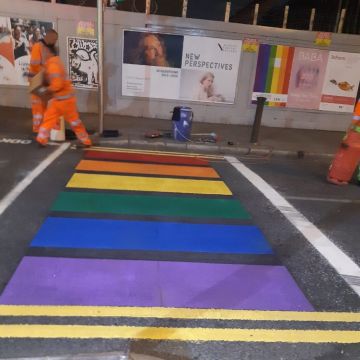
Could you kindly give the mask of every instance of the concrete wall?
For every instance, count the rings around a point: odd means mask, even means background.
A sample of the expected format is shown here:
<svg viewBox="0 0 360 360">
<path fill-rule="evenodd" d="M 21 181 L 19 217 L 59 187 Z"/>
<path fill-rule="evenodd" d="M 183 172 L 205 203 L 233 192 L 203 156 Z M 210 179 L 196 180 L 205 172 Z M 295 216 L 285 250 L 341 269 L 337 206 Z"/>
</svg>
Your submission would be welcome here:
<svg viewBox="0 0 360 360">
<path fill-rule="evenodd" d="M 188 33 L 233 39 L 242 39 L 246 37 L 254 37 L 265 43 L 309 47 L 313 47 L 315 33 L 311 32 L 262 27 L 257 26 L 161 16 L 147 16 L 139 13 L 121 12 L 108 9 L 105 14 L 105 43 L 106 113 L 144 117 L 168 119 L 172 108 L 177 105 L 187 105 L 193 107 L 196 122 L 205 122 L 235 124 L 250 124 L 254 120 L 255 106 L 250 103 L 252 89 L 256 67 L 256 54 L 250 53 L 242 53 L 238 79 L 238 90 L 234 105 L 204 104 L 189 102 L 169 100 L 156 100 L 126 97 L 121 97 L 122 29 L 127 28 L 138 28 L 151 27 L 157 30 L 180 33 Z M 69 5 L 54 4 L 25 0 L 0 0 L 0 15 L 45 20 L 54 22 L 59 33 L 59 46 L 61 55 L 66 62 L 66 37 L 70 35 L 76 35 L 76 26 L 78 20 L 96 20 L 96 9 Z M 342 130 L 347 127 L 351 119 L 350 114 L 265 107 L 262 123 L 267 126 L 311 129 Z M 0 86 L 0 105 L 23 107 L 29 107 L 27 91 L 26 87 L 14 86 Z M 360 36 L 355 35 L 333 34 L 333 40 L 329 50 L 335 50 L 351 52 L 360 52 Z M 97 92 L 92 90 L 77 90 L 79 110 L 85 112 L 97 112 Z"/>
</svg>

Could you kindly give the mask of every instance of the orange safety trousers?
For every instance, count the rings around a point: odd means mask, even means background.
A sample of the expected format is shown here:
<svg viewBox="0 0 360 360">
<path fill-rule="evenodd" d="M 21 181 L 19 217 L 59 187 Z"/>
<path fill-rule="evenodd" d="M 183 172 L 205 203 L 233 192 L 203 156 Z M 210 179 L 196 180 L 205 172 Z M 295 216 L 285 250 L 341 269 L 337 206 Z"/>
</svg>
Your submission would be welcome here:
<svg viewBox="0 0 360 360">
<path fill-rule="evenodd" d="M 46 109 L 43 122 L 40 127 L 38 135 L 36 140 L 43 145 L 47 144 L 50 136 L 50 132 L 52 128 L 56 127 L 59 117 L 63 116 L 66 122 L 68 122 L 79 140 L 85 145 L 89 146 L 92 144 L 88 134 L 82 122 L 79 118 L 79 116 L 76 105 L 76 99 L 74 95 L 68 98 L 63 100 L 59 100 L 55 98 L 49 101 L 47 109 Z"/>
<path fill-rule="evenodd" d="M 41 124 L 44 118 L 44 114 L 46 109 L 46 107 L 42 100 L 38 96 L 32 95 L 31 96 L 32 117 L 32 130 L 34 133 L 38 133 Z"/>
</svg>

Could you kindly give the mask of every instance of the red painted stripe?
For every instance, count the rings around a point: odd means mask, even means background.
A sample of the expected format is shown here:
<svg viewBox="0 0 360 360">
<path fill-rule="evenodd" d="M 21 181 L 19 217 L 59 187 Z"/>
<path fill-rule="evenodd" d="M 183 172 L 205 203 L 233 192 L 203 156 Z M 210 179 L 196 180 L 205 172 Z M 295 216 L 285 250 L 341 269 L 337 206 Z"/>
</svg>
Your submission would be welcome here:
<svg viewBox="0 0 360 360">
<path fill-rule="evenodd" d="M 209 165 L 208 161 L 202 158 L 194 157 L 189 157 L 166 155 L 143 154 L 120 152 L 116 152 L 96 151 L 90 150 L 85 152 L 85 158 L 88 159 L 114 160 L 117 161 L 132 161 L 150 163 L 172 164 L 185 165 Z"/>
<path fill-rule="evenodd" d="M 295 48 L 293 47 L 289 47 L 289 49 L 287 61 L 285 76 L 283 86 L 283 94 L 287 94 L 288 92 L 290 79 L 292 66 L 294 56 Z"/>
</svg>

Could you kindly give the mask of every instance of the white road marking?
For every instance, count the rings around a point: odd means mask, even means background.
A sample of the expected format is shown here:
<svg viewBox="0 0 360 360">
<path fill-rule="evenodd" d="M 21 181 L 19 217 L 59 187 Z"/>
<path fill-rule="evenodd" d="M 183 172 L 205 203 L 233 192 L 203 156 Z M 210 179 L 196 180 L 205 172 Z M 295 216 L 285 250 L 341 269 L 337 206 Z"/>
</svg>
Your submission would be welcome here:
<svg viewBox="0 0 360 360">
<path fill-rule="evenodd" d="M 327 202 L 341 203 L 350 204 L 360 204 L 360 200 L 344 199 L 328 198 L 314 197 L 310 197 L 290 196 L 286 196 L 286 198 L 291 200 L 308 201 Z"/>
<path fill-rule="evenodd" d="M 53 152 L 45 159 L 35 168 L 20 182 L 0 201 L 0 217 L 5 211 L 16 199 L 33 181 L 39 175 L 56 159 L 69 148 L 70 144 L 66 143 L 61 145 L 60 147 Z"/>
<path fill-rule="evenodd" d="M 1 139 L 0 137 L 0 143 L 13 144 L 15 144 L 28 145 L 32 143 L 32 140 L 27 139 L 23 139 L 11 138 L 2 137 Z"/>
<path fill-rule="evenodd" d="M 233 166 L 249 181 L 277 208 L 318 251 L 343 278 L 352 289 L 360 296 L 360 284 L 354 280 L 360 278 L 360 267 L 347 255 L 340 249 L 324 234 L 313 224 L 297 210 L 282 196 L 265 181 L 259 176 L 234 157 L 225 155 L 225 159 Z"/>
</svg>

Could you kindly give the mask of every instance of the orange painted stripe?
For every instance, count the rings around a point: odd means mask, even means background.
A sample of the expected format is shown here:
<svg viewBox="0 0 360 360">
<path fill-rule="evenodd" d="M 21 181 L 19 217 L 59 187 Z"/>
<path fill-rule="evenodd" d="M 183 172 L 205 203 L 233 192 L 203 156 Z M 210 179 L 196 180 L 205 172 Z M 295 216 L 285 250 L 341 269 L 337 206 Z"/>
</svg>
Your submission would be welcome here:
<svg viewBox="0 0 360 360">
<path fill-rule="evenodd" d="M 199 178 L 219 178 L 218 173 L 213 168 L 207 167 L 186 166 L 155 164 L 144 164 L 125 162 L 95 161 L 97 160 L 83 160 L 77 165 L 76 170 L 100 172 L 118 173 L 139 174 L 156 175 L 177 176 Z"/>
<path fill-rule="evenodd" d="M 289 53 L 289 47 L 287 46 L 283 46 L 283 51 L 282 55 L 280 71 L 280 76 L 277 91 L 278 94 L 282 94 L 284 92 L 282 92 L 284 85 L 286 72 L 287 64 Z"/>
</svg>

